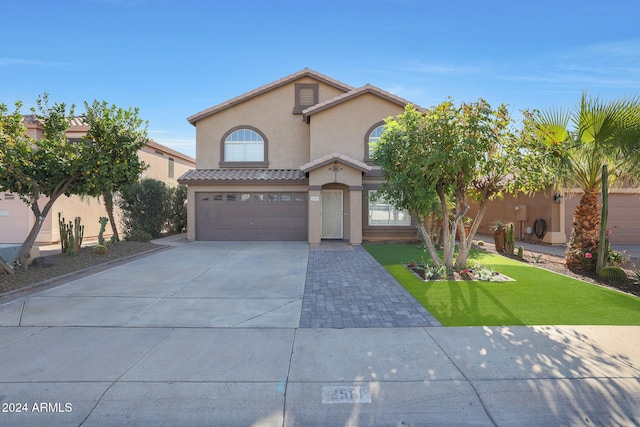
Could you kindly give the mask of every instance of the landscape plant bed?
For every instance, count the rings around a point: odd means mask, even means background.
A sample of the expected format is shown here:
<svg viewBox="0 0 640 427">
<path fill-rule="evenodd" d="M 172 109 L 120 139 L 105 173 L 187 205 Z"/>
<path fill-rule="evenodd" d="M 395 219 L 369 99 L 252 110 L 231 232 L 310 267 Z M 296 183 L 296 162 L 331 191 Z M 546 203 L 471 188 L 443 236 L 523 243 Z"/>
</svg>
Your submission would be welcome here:
<svg viewBox="0 0 640 427">
<path fill-rule="evenodd" d="M 475 281 L 498 282 L 513 282 L 513 279 L 497 271 L 494 271 L 480 266 L 470 267 L 461 271 L 454 270 L 449 274 L 431 274 L 437 269 L 432 266 L 425 265 L 421 263 L 412 262 L 404 266 L 409 270 L 419 279 L 425 282 L 434 281 L 447 281 L 451 280 L 458 281 Z"/>
</svg>

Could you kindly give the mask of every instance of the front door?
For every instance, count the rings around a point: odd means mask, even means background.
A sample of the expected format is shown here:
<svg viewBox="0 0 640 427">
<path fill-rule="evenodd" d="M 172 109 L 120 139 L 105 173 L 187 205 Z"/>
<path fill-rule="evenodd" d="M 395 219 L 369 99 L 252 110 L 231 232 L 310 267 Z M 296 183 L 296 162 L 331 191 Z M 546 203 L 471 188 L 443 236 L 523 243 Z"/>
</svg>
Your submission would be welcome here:
<svg viewBox="0 0 640 427">
<path fill-rule="evenodd" d="M 322 190 L 322 227 L 321 238 L 326 239 L 343 239 L 343 190 L 337 189 L 330 189 L 328 190 Z"/>
</svg>

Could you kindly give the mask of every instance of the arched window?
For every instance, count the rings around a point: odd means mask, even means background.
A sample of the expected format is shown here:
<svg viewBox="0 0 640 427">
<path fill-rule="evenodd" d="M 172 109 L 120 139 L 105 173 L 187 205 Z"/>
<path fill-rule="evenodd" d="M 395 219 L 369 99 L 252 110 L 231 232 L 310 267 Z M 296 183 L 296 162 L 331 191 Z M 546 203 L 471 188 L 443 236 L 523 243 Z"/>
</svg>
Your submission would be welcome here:
<svg viewBox="0 0 640 427">
<path fill-rule="evenodd" d="M 222 164 L 227 165 L 243 163 L 249 163 L 256 166 L 267 166 L 262 164 L 267 163 L 267 141 L 263 134 L 256 129 L 248 127 L 241 127 L 230 130 L 223 139 L 222 150 Z"/>
<path fill-rule="evenodd" d="M 366 156 L 365 160 L 371 160 L 372 145 L 377 143 L 381 136 L 384 131 L 384 123 L 378 123 L 371 128 L 366 138 Z"/>
</svg>

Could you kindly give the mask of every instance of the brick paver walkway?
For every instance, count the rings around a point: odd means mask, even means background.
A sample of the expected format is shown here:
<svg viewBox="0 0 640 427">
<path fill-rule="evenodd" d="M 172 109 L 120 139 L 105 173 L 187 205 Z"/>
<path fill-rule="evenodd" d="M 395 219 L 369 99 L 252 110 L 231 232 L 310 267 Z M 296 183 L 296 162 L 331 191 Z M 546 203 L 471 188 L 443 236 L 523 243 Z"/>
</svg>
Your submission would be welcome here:
<svg viewBox="0 0 640 427">
<path fill-rule="evenodd" d="M 322 245 L 310 249 L 300 325 L 301 328 L 359 328 L 441 326 L 439 322 L 423 307 L 361 246 Z"/>
</svg>

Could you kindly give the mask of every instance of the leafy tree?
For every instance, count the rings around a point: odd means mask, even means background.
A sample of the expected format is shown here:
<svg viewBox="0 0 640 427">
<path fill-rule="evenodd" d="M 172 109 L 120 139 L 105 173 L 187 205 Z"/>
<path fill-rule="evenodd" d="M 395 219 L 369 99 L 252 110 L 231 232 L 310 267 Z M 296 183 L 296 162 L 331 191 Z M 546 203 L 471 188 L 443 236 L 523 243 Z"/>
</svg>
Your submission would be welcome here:
<svg viewBox="0 0 640 427">
<path fill-rule="evenodd" d="M 100 175 L 99 185 L 90 189 L 89 196 L 102 196 L 116 242 L 119 240 L 117 228 L 113 212 L 113 193 L 120 190 L 123 186 L 137 181 L 141 173 L 146 169 L 146 165 L 139 159 L 138 152 L 148 141 L 146 126 L 138 116 L 139 109 L 130 108 L 126 110 L 109 104 L 105 101 L 101 102 L 95 101 L 91 104 L 85 103 L 86 112 L 83 119 L 90 128 L 84 138 L 95 147 L 95 158 L 88 160 L 95 168 L 93 172 Z"/>
<path fill-rule="evenodd" d="M 122 220 L 126 235 L 130 236 L 135 233 L 141 232 L 146 233 L 155 238 L 159 237 L 167 223 L 168 214 L 170 207 L 170 193 L 168 188 L 164 182 L 150 178 L 143 178 L 139 183 L 131 184 L 123 187 L 119 194 L 120 195 L 118 203 L 123 215 Z"/>
<path fill-rule="evenodd" d="M 80 141 L 68 141 L 66 134 L 70 120 L 73 116 L 73 105 L 68 111 L 65 103 L 49 105 L 46 93 L 36 100 L 37 108 L 31 109 L 43 126 L 43 138 L 35 140 L 27 136 L 20 112 L 21 103 L 17 103 L 13 114 L 5 115 L 7 109 L 5 105 L 0 105 L 0 162 L 0 190 L 18 194 L 30 208 L 37 219 L 18 252 L 15 263 L 26 270 L 30 251 L 46 217 L 57 199 L 62 195 L 93 195 L 100 194 L 104 182 L 111 182 L 122 174 L 117 164 L 130 162 L 129 151 L 124 148 L 120 150 L 115 145 L 112 151 L 105 152 L 104 146 L 85 137 Z"/>
<path fill-rule="evenodd" d="M 513 194 L 520 192 L 531 193 L 547 186 L 552 178 L 549 149 L 537 141 L 532 114 L 525 111 L 522 126 L 516 129 L 505 105 L 493 110 L 486 101 L 479 98 L 478 102 L 455 106 L 450 99 L 422 113 L 409 104 L 396 120 L 387 119 L 384 132 L 378 145 L 373 148 L 373 157 L 382 168 L 386 180 L 379 191 L 383 198 L 397 207 L 406 209 L 418 219 L 419 229 L 434 263 L 453 269 L 456 230 L 460 230 L 460 246 L 454 267 L 461 269 L 465 268 L 472 240 L 486 211 L 487 202 L 506 193 Z M 441 259 L 424 225 L 434 200 L 438 202 L 444 219 L 449 219 L 449 224 L 443 228 L 444 255 Z M 479 209 L 467 236 L 462 221 L 468 210 L 470 200 L 477 201 Z M 452 210 L 449 201 L 454 205 Z"/>
<path fill-rule="evenodd" d="M 574 213 L 571 234 L 566 253 L 567 268 L 593 270 L 596 266 L 596 257 L 602 266 L 607 262 L 603 252 L 598 257 L 600 242 L 606 242 L 606 219 L 602 222 L 597 195 L 607 192 L 609 188 L 603 188 L 603 171 L 607 171 L 611 184 L 615 185 L 633 177 L 634 169 L 633 145 L 638 146 L 638 129 L 640 125 L 640 97 L 623 98 L 605 103 L 598 98 L 591 98 L 583 93 L 579 106 L 572 111 L 550 110 L 540 116 L 539 131 L 547 145 L 559 147 L 563 159 L 562 168 L 558 170 L 558 176 L 564 184 L 577 185 L 582 189 L 583 193 Z M 588 252 L 592 258 L 590 263 L 585 256 Z"/>
</svg>

